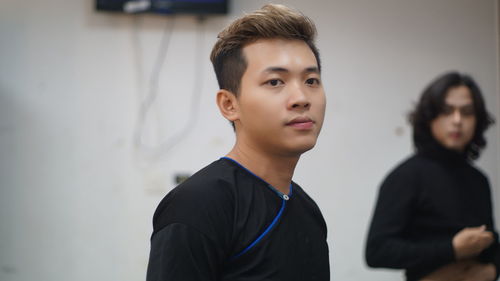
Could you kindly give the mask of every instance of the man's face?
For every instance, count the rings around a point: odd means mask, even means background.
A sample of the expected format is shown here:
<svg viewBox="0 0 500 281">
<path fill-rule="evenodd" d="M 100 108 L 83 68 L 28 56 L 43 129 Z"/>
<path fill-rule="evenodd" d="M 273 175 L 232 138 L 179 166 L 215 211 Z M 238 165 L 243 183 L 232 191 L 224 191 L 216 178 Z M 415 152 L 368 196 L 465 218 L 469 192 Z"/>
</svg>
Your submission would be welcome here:
<svg viewBox="0 0 500 281">
<path fill-rule="evenodd" d="M 241 79 L 240 93 L 237 99 L 238 109 L 238 117 L 235 121 L 238 141 L 251 148 L 277 155 L 286 156 L 297 156 L 314 147 L 323 123 L 326 102 L 316 58 L 311 50 L 305 42 L 298 40 L 262 39 L 243 47 L 243 53 L 247 62 L 247 68 Z"/>
<path fill-rule="evenodd" d="M 451 150 L 463 151 L 473 138 L 475 132 L 476 120 L 472 96 L 468 87 L 464 86 L 458 86 L 449 90 L 446 96 L 443 110 L 431 123 L 431 131 L 434 138 L 443 146 Z"/>
</svg>

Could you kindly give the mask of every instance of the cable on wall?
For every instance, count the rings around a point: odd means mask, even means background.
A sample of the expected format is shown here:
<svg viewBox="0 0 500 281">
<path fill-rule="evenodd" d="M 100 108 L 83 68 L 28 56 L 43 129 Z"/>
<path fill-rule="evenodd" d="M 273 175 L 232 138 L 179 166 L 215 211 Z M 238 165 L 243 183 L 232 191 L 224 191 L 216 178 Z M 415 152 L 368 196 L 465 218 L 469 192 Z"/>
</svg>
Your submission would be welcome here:
<svg viewBox="0 0 500 281">
<path fill-rule="evenodd" d="M 139 113 L 133 138 L 134 147 L 146 158 L 150 160 L 160 160 L 164 158 L 172 148 L 186 138 L 194 127 L 197 121 L 199 114 L 198 110 L 200 101 L 200 96 L 202 91 L 203 71 L 202 62 L 203 60 L 202 55 L 204 40 L 203 18 L 197 19 L 196 42 L 194 73 L 194 80 L 191 98 L 190 110 L 188 113 L 188 120 L 185 126 L 178 132 L 155 146 L 148 146 L 142 142 L 143 133 L 148 114 L 158 95 L 160 74 L 163 67 L 170 43 L 175 21 L 169 22 L 165 28 L 158 53 L 149 82 L 149 90 L 148 94 L 142 102 L 139 109 Z"/>
</svg>

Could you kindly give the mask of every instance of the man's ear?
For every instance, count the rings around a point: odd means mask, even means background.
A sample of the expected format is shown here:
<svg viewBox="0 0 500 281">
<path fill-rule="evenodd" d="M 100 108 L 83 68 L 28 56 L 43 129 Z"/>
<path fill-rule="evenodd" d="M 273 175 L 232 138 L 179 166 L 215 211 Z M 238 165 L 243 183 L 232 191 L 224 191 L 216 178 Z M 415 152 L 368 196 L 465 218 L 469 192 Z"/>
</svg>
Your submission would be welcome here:
<svg viewBox="0 0 500 281">
<path fill-rule="evenodd" d="M 217 106 L 218 106 L 221 113 L 227 120 L 233 122 L 239 119 L 239 110 L 238 103 L 236 95 L 229 91 L 224 89 L 222 89 L 217 92 L 216 99 Z"/>
</svg>

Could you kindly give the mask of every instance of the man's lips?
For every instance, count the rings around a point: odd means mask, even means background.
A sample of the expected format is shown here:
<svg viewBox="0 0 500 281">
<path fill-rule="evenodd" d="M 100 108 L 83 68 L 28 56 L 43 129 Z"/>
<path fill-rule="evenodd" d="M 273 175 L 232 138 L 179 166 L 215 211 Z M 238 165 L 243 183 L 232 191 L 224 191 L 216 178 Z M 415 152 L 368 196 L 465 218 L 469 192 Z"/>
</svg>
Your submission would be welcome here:
<svg viewBox="0 0 500 281">
<path fill-rule="evenodd" d="M 307 117 L 297 117 L 285 124 L 288 126 L 289 126 L 300 129 L 308 129 L 312 128 L 315 122 L 311 119 Z"/>
<path fill-rule="evenodd" d="M 453 138 L 460 138 L 462 135 L 462 133 L 460 132 L 450 132 L 448 135 Z"/>
</svg>

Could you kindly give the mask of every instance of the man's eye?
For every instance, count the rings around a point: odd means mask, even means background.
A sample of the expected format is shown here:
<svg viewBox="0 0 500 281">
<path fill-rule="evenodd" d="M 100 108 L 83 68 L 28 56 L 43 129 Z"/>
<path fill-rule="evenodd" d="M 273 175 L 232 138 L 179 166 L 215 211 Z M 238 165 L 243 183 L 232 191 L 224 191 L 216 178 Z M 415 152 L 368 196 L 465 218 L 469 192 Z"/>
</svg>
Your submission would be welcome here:
<svg viewBox="0 0 500 281">
<path fill-rule="evenodd" d="M 283 84 L 283 81 L 282 81 L 278 79 L 273 79 L 269 80 L 265 83 L 267 84 L 274 87 L 279 85 Z"/>
<path fill-rule="evenodd" d="M 320 84 L 320 80 L 317 78 L 310 78 L 306 80 L 306 84 L 311 85 L 318 85 Z"/>
<path fill-rule="evenodd" d="M 442 110 L 441 114 L 445 115 L 449 115 L 453 113 L 454 109 L 452 107 L 448 106 L 444 106 L 444 108 Z"/>
<path fill-rule="evenodd" d="M 461 114 L 465 116 L 471 116 L 475 114 L 474 108 L 472 107 L 466 107 L 461 109 Z"/>
</svg>

